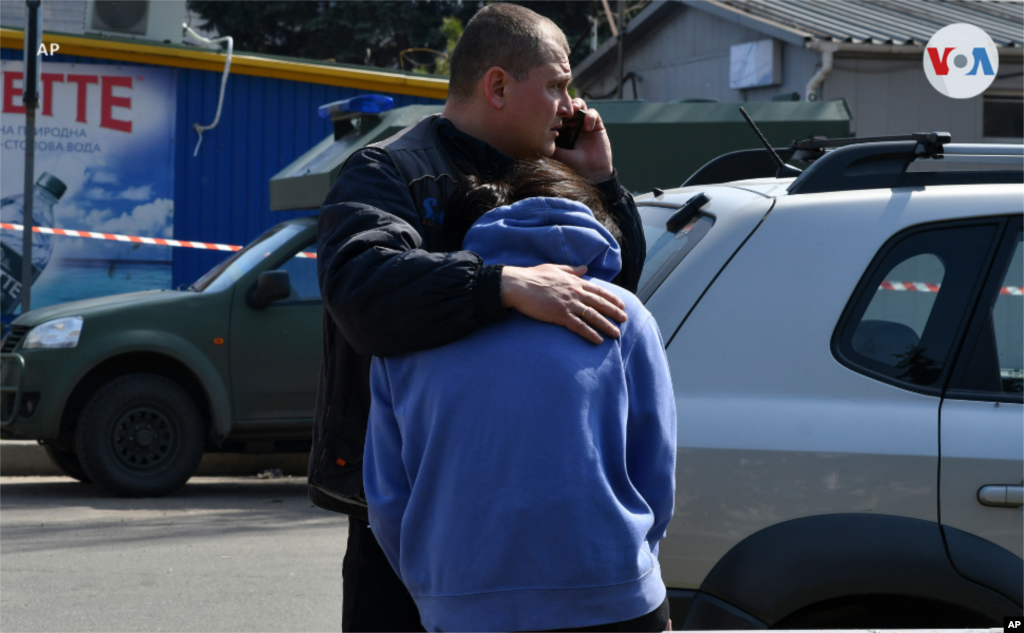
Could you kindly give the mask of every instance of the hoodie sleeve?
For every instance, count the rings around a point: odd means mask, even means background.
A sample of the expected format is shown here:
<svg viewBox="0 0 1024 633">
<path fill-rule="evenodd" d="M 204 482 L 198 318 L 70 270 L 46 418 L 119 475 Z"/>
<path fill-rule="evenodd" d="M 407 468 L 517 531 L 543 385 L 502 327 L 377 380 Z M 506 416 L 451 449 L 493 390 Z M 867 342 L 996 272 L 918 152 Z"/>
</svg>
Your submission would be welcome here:
<svg viewBox="0 0 1024 633">
<path fill-rule="evenodd" d="M 626 446 L 627 472 L 631 482 L 654 512 L 654 522 L 647 536 L 651 551 L 657 556 L 659 542 L 665 535 L 674 507 L 676 448 L 676 415 L 674 394 L 662 337 L 654 319 L 649 313 L 626 357 L 626 376 L 628 399 L 628 412 Z"/>
<path fill-rule="evenodd" d="M 501 266 L 484 266 L 479 256 L 468 251 L 428 252 L 425 248 L 413 199 L 387 154 L 372 147 L 353 156 L 346 165 L 320 210 L 318 233 L 318 279 L 326 311 L 353 348 L 365 355 L 386 356 L 442 346 L 466 335 L 483 324 L 499 319 L 505 314 L 500 295 Z"/>
<path fill-rule="evenodd" d="M 401 430 L 395 415 L 386 362 L 380 358 L 373 358 L 371 370 L 371 389 L 373 401 L 370 411 L 364 452 L 363 471 L 364 490 L 368 506 L 369 523 L 373 533 L 395 572 L 401 580 L 401 530 L 402 522 L 411 494 L 411 489 L 402 458 L 402 441 Z"/>
</svg>

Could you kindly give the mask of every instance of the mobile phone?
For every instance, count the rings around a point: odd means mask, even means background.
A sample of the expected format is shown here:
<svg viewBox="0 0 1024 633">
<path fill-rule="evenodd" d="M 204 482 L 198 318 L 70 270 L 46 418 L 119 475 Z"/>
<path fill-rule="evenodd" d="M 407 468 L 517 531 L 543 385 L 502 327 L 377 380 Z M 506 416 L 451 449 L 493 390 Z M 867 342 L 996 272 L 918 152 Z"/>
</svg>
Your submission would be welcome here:
<svg viewBox="0 0 1024 633">
<path fill-rule="evenodd" d="M 556 147 L 564 149 L 573 149 L 579 135 L 582 130 L 586 112 L 583 110 L 578 110 L 573 116 L 562 119 L 562 126 L 558 131 L 558 135 L 555 140 Z"/>
</svg>

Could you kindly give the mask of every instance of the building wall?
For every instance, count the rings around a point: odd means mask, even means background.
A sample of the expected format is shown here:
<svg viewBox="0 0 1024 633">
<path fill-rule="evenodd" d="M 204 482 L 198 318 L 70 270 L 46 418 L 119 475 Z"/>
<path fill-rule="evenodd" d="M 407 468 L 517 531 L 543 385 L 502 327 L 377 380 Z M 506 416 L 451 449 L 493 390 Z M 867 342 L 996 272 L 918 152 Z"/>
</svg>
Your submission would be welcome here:
<svg viewBox="0 0 1024 633">
<path fill-rule="evenodd" d="M 983 95 L 968 99 L 953 99 L 940 95 L 929 83 L 924 73 L 921 58 L 911 55 L 883 58 L 836 57 L 832 70 L 822 85 L 821 94 L 824 99 L 846 99 L 853 115 L 852 130 L 857 136 L 893 135 L 924 131 L 949 131 L 955 142 L 969 143 L 988 142 L 1014 142 L 1013 139 L 999 138 L 991 139 L 983 137 Z M 1024 95 L 1024 77 L 1019 75 L 996 80 L 988 92 Z M 1022 65 L 1004 60 L 998 71 L 999 77 L 1021 73 Z"/>
<path fill-rule="evenodd" d="M 87 5 L 86 0 L 47 0 L 41 3 L 42 16 L 44 28 L 46 32 L 79 33 L 84 32 L 85 16 Z M 24 0 L 0 0 L 0 22 L 5 26 L 25 30 L 28 15 L 27 6 Z"/>
<path fill-rule="evenodd" d="M 668 102 L 680 99 L 704 98 L 727 102 L 765 101 L 776 95 L 796 92 L 805 97 L 807 83 L 820 67 L 820 53 L 788 43 L 782 43 L 782 85 L 744 90 L 729 89 L 729 49 L 732 45 L 769 38 L 764 34 L 680 3 L 660 24 L 625 51 L 624 73 L 635 72 L 644 79 L 637 84 L 637 98 L 655 102 Z M 983 137 L 983 96 L 957 101 L 940 95 L 928 82 L 923 70 L 923 60 L 915 55 L 853 57 L 841 53 L 836 55 L 833 68 L 820 89 L 822 99 L 846 99 L 852 113 L 851 131 L 858 136 L 903 134 L 919 131 L 950 131 L 955 142 L 1021 142 L 1021 139 Z M 587 83 L 578 86 L 579 92 L 594 95 L 614 94 L 617 78 L 617 57 L 613 54 L 603 67 L 588 75 Z M 1020 76 L 1022 65 L 1019 59 L 1002 59 L 998 74 L 1008 78 L 996 80 L 988 92 L 1021 96 L 1024 92 L 1024 77 Z M 624 99 L 635 98 L 630 83 L 626 82 L 623 92 Z"/>
<path fill-rule="evenodd" d="M 624 73 L 634 72 L 644 79 L 637 84 L 637 97 L 648 101 L 665 102 L 688 98 L 714 99 L 723 102 L 766 101 L 776 95 L 795 92 L 803 94 L 807 82 L 816 70 L 817 54 L 812 51 L 786 43 L 782 44 L 782 85 L 744 90 L 729 89 L 729 50 L 732 45 L 767 39 L 767 35 L 721 19 L 702 11 L 680 4 L 664 20 L 637 43 L 625 50 Z M 596 78 L 577 88 L 592 95 L 604 95 L 615 89 L 617 78 L 617 57 L 613 54 L 609 63 L 597 73 Z M 634 98 L 628 81 L 622 94 L 624 98 Z"/>
<path fill-rule="evenodd" d="M 180 68 L 175 70 L 177 78 L 174 175 L 174 239 L 244 245 L 275 224 L 291 217 L 315 215 L 316 210 L 272 212 L 269 205 L 269 178 L 333 132 L 332 123 L 316 115 L 317 106 L 364 93 L 368 91 L 315 84 L 232 74 L 228 81 L 219 127 L 205 132 L 198 157 L 192 157 L 197 139 L 192 123 L 210 124 L 215 117 L 222 73 Z M 173 249 L 172 285 L 190 284 L 227 256 L 223 253 L 181 248 Z M 47 59 L 54 62 L 89 64 L 132 65 L 122 62 L 59 54 Z M 440 103 L 436 99 L 390 94 L 397 106 Z M 21 50 L 0 49 L 0 59 L 22 60 Z"/>
<path fill-rule="evenodd" d="M 87 0 L 47 0 L 41 4 L 44 27 L 45 31 L 73 34 L 81 34 L 85 32 L 85 16 L 88 5 Z M 4 26 L 24 30 L 27 22 L 27 9 L 25 0 L 0 0 L 0 22 Z M 219 37 L 215 29 L 208 30 L 199 26 L 205 22 L 201 15 L 182 7 L 184 22 L 201 35 L 210 38 Z"/>
</svg>

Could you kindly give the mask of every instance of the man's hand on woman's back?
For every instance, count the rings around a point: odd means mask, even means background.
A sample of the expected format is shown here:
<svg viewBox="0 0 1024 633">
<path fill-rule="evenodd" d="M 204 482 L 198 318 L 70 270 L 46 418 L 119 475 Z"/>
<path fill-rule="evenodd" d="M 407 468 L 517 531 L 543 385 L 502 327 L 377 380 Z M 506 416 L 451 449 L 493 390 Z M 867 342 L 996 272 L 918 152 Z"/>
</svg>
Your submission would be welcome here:
<svg viewBox="0 0 1024 633">
<path fill-rule="evenodd" d="M 528 268 L 504 266 L 502 270 L 501 293 L 503 305 L 537 320 L 560 325 L 579 335 L 592 343 L 599 344 L 603 341 L 601 334 L 614 338 L 619 338 L 619 330 L 609 319 L 623 324 L 627 319 L 622 300 L 603 288 L 581 278 L 586 272 L 586 266 L 573 267 L 561 265 L 545 264 Z"/>
</svg>

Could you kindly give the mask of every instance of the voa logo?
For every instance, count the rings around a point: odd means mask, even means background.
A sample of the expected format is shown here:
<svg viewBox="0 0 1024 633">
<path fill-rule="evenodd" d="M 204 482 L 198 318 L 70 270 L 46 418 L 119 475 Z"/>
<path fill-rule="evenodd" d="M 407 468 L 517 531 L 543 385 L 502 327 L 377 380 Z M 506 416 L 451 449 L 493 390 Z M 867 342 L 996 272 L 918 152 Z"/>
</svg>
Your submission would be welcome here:
<svg viewBox="0 0 1024 633">
<path fill-rule="evenodd" d="M 965 99 L 979 95 L 991 85 L 998 71 L 998 52 L 991 38 L 980 28 L 967 24 L 954 24 L 941 29 L 932 36 L 926 47 L 923 62 L 926 76 L 934 88 L 947 97 Z"/>
</svg>

